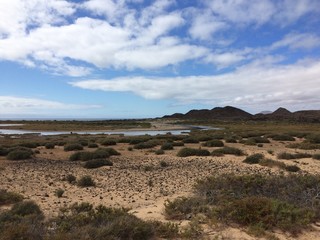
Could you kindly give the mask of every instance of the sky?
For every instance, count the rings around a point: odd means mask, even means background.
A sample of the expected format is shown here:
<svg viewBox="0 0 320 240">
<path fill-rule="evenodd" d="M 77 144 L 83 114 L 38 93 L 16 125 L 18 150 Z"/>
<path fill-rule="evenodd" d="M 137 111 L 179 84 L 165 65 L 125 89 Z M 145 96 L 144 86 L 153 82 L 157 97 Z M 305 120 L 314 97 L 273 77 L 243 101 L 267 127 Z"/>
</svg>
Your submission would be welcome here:
<svg viewBox="0 0 320 240">
<path fill-rule="evenodd" d="M 185 113 L 192 109 L 211 109 L 215 107 L 232 106 L 254 113 L 285 107 L 291 111 L 320 108 L 320 0 L 312 0 L 132 0 L 0 0 L 0 118 L 140 118 L 157 117 L 178 112 Z"/>
</svg>

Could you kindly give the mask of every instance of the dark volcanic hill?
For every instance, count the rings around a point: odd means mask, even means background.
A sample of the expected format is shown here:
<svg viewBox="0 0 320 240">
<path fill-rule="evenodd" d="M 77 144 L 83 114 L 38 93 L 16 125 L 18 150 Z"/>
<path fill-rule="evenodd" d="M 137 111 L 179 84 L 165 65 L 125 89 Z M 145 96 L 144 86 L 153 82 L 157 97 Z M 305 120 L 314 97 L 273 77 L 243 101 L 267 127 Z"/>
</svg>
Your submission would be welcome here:
<svg viewBox="0 0 320 240">
<path fill-rule="evenodd" d="M 177 114 L 169 115 L 164 116 L 164 118 L 172 118 L 191 119 L 200 119 L 209 120 L 207 119 L 216 120 L 214 119 L 221 120 L 246 120 L 251 118 L 252 116 L 251 114 L 240 109 L 234 107 L 228 106 L 224 107 L 217 107 L 210 110 L 206 109 L 198 110 L 192 110 L 185 114 L 181 114 L 181 113 Z"/>
<path fill-rule="evenodd" d="M 192 110 L 184 114 L 180 113 L 176 113 L 172 115 L 167 115 L 162 118 L 192 119 L 201 120 L 245 120 L 268 121 L 285 121 L 308 122 L 320 122 L 320 110 L 307 110 L 292 112 L 284 108 L 280 107 L 275 111 L 271 113 L 265 114 L 260 113 L 255 115 L 253 115 L 238 108 L 228 106 L 224 107 L 217 107 L 210 110 L 206 109 L 196 110 Z"/>
</svg>

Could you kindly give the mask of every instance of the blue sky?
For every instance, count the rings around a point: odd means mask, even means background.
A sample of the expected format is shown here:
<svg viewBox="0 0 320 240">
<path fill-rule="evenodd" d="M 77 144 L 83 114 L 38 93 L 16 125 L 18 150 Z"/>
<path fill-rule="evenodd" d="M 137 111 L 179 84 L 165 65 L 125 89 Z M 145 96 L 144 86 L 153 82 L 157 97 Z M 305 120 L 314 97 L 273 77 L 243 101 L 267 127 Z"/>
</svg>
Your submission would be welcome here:
<svg viewBox="0 0 320 240">
<path fill-rule="evenodd" d="M 154 1 L 140 0 L 88 0 L 84 1 L 50 0 L 11 0 L 0 2 L 0 118 L 32 118 L 36 117 L 61 118 L 133 118 L 156 117 L 177 112 L 186 112 L 191 109 L 198 109 L 229 105 L 241 108 L 251 113 L 255 113 L 266 110 L 274 110 L 281 106 L 292 111 L 306 109 L 320 109 L 320 0 L 210 0 L 190 1 L 158 0 Z"/>
</svg>

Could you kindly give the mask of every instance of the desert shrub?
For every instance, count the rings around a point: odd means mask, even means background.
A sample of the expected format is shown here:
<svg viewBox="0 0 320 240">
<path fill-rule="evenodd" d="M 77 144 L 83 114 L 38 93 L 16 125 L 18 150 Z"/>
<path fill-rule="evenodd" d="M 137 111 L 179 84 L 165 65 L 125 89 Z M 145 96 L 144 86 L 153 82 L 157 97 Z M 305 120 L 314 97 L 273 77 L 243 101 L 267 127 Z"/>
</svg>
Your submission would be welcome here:
<svg viewBox="0 0 320 240">
<path fill-rule="evenodd" d="M 5 147 L 1 146 L 0 147 L 0 156 L 5 156 L 9 153 L 9 149 Z"/>
<path fill-rule="evenodd" d="M 48 142 L 50 143 L 46 143 L 45 146 L 46 149 L 54 149 L 55 145 L 55 143 L 54 143 Z"/>
<path fill-rule="evenodd" d="M 251 164 L 258 164 L 264 157 L 264 155 L 263 154 L 257 153 L 258 154 L 254 154 L 247 157 L 243 160 L 244 163 Z"/>
<path fill-rule="evenodd" d="M 2 205 L 11 204 L 19 202 L 23 200 L 23 196 L 17 193 L 11 192 L 6 191 L 8 190 L 0 189 L 0 206 Z"/>
<path fill-rule="evenodd" d="M 261 143 L 257 144 L 257 147 L 263 147 L 263 145 L 264 144 Z"/>
<path fill-rule="evenodd" d="M 86 161 L 83 166 L 85 168 L 89 169 L 98 168 L 104 166 L 113 166 L 113 163 L 108 159 L 95 159 L 87 161 Z"/>
<path fill-rule="evenodd" d="M 20 147 L 31 148 L 36 148 L 40 145 L 38 143 L 34 142 L 23 142 L 25 143 L 20 143 L 19 145 Z"/>
<path fill-rule="evenodd" d="M 309 142 L 315 144 L 319 144 L 320 142 L 320 134 L 310 134 L 312 135 L 308 135 L 306 138 Z"/>
<path fill-rule="evenodd" d="M 60 188 L 55 191 L 55 195 L 59 198 L 61 198 L 63 196 L 64 192 L 64 190 Z"/>
<path fill-rule="evenodd" d="M 113 239 L 126 240 L 124 239 L 141 240 L 154 239 L 155 235 L 155 225 L 151 222 L 146 222 L 127 212 L 128 210 L 124 209 L 108 208 L 100 205 L 95 208 L 90 204 L 79 204 L 68 209 L 70 213 L 58 218 L 54 220 L 57 226 L 57 232 L 62 233 L 74 234 L 79 233 L 79 229 L 81 229 L 81 235 L 85 235 L 89 239 Z"/>
<path fill-rule="evenodd" d="M 233 138 L 226 138 L 225 141 L 227 143 L 237 143 L 237 140 Z"/>
<path fill-rule="evenodd" d="M 88 146 L 88 148 L 98 148 L 98 144 L 94 143 L 89 143 Z"/>
<path fill-rule="evenodd" d="M 208 147 L 223 147 L 224 145 L 224 143 L 220 140 L 218 140 L 214 139 L 216 140 L 211 140 L 204 143 L 201 145 Z"/>
<path fill-rule="evenodd" d="M 78 186 L 83 187 L 90 187 L 95 186 L 95 183 L 91 176 L 87 175 L 86 176 L 82 176 L 77 182 Z"/>
<path fill-rule="evenodd" d="M 163 169 L 164 168 L 169 166 L 169 163 L 163 160 L 161 162 L 160 160 L 160 165 Z"/>
<path fill-rule="evenodd" d="M 260 196 L 277 199 L 281 201 L 284 201 L 299 207 L 310 209 L 316 213 L 320 219 L 320 202 L 316 198 L 320 184 L 320 177 L 312 175 L 299 175 L 291 174 L 287 176 L 268 176 L 270 177 L 259 175 L 246 175 L 238 176 L 231 174 L 222 174 L 224 175 L 209 177 L 203 180 L 198 181 L 195 187 L 197 194 L 206 198 L 207 202 L 212 203 L 216 203 L 223 202 L 227 199 L 239 199 L 250 196 Z"/>
<path fill-rule="evenodd" d="M 32 150 L 28 148 L 18 147 L 18 148 L 11 149 L 7 156 L 7 159 L 10 160 L 20 160 L 29 159 L 31 158 L 33 154 Z"/>
<path fill-rule="evenodd" d="M 168 142 L 164 143 L 161 147 L 162 150 L 172 150 L 173 148 L 173 144 L 171 142 Z"/>
<path fill-rule="evenodd" d="M 82 139 L 80 139 L 79 141 L 79 145 L 80 144 L 83 146 L 88 146 L 88 140 Z"/>
<path fill-rule="evenodd" d="M 114 156 L 121 155 L 119 152 L 112 148 L 108 147 L 109 148 L 103 148 L 96 150 L 95 154 L 96 153 L 97 155 L 100 151 L 101 153 L 105 152 L 109 154 L 109 156 Z"/>
<path fill-rule="evenodd" d="M 158 155 L 162 155 L 166 152 L 164 150 L 160 149 L 159 149 L 155 151 L 155 154 Z"/>
<path fill-rule="evenodd" d="M 244 155 L 243 151 L 240 149 L 232 147 L 226 147 L 228 146 L 221 148 L 213 150 L 211 154 L 213 156 L 220 156 L 226 154 L 240 156 Z"/>
<path fill-rule="evenodd" d="M 135 144 L 133 148 L 136 149 L 145 149 L 152 148 L 156 146 L 157 146 L 157 144 L 151 141 L 146 141 L 148 142 L 141 142 L 137 144 Z"/>
<path fill-rule="evenodd" d="M 74 175 L 70 174 L 68 174 L 65 179 L 67 179 L 65 180 L 72 184 L 76 182 L 76 177 Z"/>
<path fill-rule="evenodd" d="M 127 150 L 129 151 L 133 151 L 133 147 L 128 147 Z"/>
<path fill-rule="evenodd" d="M 206 135 L 200 135 L 196 137 L 198 138 L 197 139 L 199 142 L 208 141 L 212 140 L 212 136 Z"/>
<path fill-rule="evenodd" d="M 24 217 L 22 216 L 33 215 L 42 215 L 42 212 L 39 207 L 35 202 L 31 201 L 25 201 L 23 202 L 19 202 L 13 205 L 13 206 L 10 211 L 10 214 L 19 216 Z"/>
<path fill-rule="evenodd" d="M 165 212 L 166 218 L 171 219 L 177 220 L 188 219 L 187 215 L 188 216 L 189 216 L 193 214 L 202 213 L 209 211 L 205 204 L 204 200 L 203 199 L 194 197 L 194 198 L 179 197 L 179 198 L 174 199 L 173 201 L 167 200 L 164 205 L 165 207 Z"/>
<path fill-rule="evenodd" d="M 312 155 L 307 153 L 297 153 L 293 154 L 285 152 L 280 152 L 282 153 L 279 153 L 277 157 L 279 158 L 277 159 L 288 159 L 286 160 L 295 159 L 308 158 L 312 157 Z"/>
<path fill-rule="evenodd" d="M 298 166 L 294 165 L 288 165 L 285 167 L 285 171 L 286 170 L 290 172 L 297 172 L 301 170 Z"/>
<path fill-rule="evenodd" d="M 75 151 L 79 150 L 83 150 L 83 146 L 81 144 L 77 143 L 71 143 L 64 146 L 64 151 L 72 151 L 77 150 Z"/>
<path fill-rule="evenodd" d="M 184 148 L 182 148 L 182 150 L 181 148 L 177 154 L 177 156 L 181 157 L 196 156 L 209 156 L 210 154 L 211 153 L 207 150 L 203 149 Z"/>
<path fill-rule="evenodd" d="M 177 239 L 179 235 L 179 229 L 178 224 L 169 222 L 163 223 L 164 222 L 154 221 L 153 220 L 152 224 L 156 234 L 155 235 L 161 238 L 168 239 Z"/>
<path fill-rule="evenodd" d="M 155 168 L 151 165 L 147 165 L 143 166 L 143 171 L 148 172 L 146 171 L 151 171 Z"/>
<path fill-rule="evenodd" d="M 320 149 L 320 144 L 314 144 L 307 142 L 304 142 L 300 143 L 292 143 L 286 146 L 289 148 L 294 148 L 306 150 L 311 150 Z"/>
<path fill-rule="evenodd" d="M 262 158 L 259 162 L 259 165 L 269 167 L 277 167 L 281 169 L 285 169 L 286 165 L 282 162 L 277 161 L 270 159 L 263 158 L 263 160 Z"/>
<path fill-rule="evenodd" d="M 252 137 L 247 140 L 251 140 L 255 142 L 256 143 L 270 143 L 269 139 L 265 137 L 258 136 L 256 137 Z"/>
<path fill-rule="evenodd" d="M 258 225 L 266 230 L 276 227 L 282 230 L 295 233 L 299 232 L 303 228 L 314 221 L 314 213 L 308 209 L 300 208 L 288 203 L 263 197 L 253 196 L 245 197 L 245 198 L 233 201 L 230 205 L 226 206 L 222 211 L 227 212 L 226 218 L 229 218 L 235 222 L 247 226 L 254 225 Z"/>
<path fill-rule="evenodd" d="M 113 139 L 106 139 L 102 141 L 101 144 L 101 145 L 108 146 L 116 145 L 118 143 Z"/>
<path fill-rule="evenodd" d="M 320 154 L 314 154 L 312 157 L 313 159 L 320 160 Z"/>
<path fill-rule="evenodd" d="M 177 142 L 172 142 L 172 146 L 174 147 L 175 146 L 184 146 L 184 142 L 179 141 Z"/>
<path fill-rule="evenodd" d="M 278 135 L 274 135 L 272 138 L 273 140 L 278 141 L 295 141 L 295 138 L 289 135 L 281 134 L 276 134 Z"/>
<path fill-rule="evenodd" d="M 184 143 L 199 143 L 199 140 L 197 138 L 193 137 L 188 137 L 182 140 Z"/>
<path fill-rule="evenodd" d="M 119 155 L 121 154 L 114 149 L 112 148 L 99 148 L 93 152 L 84 151 L 82 152 L 76 152 L 72 154 L 69 158 L 70 161 L 87 161 L 95 159 L 107 158 L 112 155 Z"/>
</svg>

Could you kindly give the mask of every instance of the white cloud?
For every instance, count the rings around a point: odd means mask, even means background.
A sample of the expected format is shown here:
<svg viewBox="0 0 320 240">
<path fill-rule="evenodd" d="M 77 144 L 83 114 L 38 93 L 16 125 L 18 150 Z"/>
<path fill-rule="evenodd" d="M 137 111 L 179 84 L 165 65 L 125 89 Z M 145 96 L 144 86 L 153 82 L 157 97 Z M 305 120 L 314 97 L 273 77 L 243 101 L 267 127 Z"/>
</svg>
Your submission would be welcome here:
<svg viewBox="0 0 320 240">
<path fill-rule="evenodd" d="M 316 0 L 294 0 L 296 1 L 288 0 L 219 0 L 207 0 L 206 3 L 211 9 L 215 15 L 219 16 L 220 19 L 237 24 L 246 24 L 261 25 L 267 23 L 272 23 L 277 24 L 283 26 L 290 24 L 294 22 L 303 16 L 307 14 L 315 12 L 319 12 L 320 6 L 320 2 Z"/>
<path fill-rule="evenodd" d="M 252 109 L 259 110 L 262 106 L 266 109 L 270 109 L 278 106 L 292 107 L 290 108 L 306 106 L 317 108 L 320 103 L 320 98 L 318 93 L 320 92 L 320 61 L 314 61 L 306 63 L 300 62 L 292 65 L 280 66 L 260 64 L 251 64 L 240 68 L 234 72 L 220 75 L 161 78 L 138 77 L 118 78 L 107 80 L 89 80 L 70 83 L 72 86 L 91 90 L 114 91 L 125 91 L 133 93 L 147 99 L 174 99 L 181 103 L 205 103 L 223 106 L 228 105 L 243 106 L 247 106 Z"/>
<path fill-rule="evenodd" d="M 268 22 L 292 22 L 309 13 L 315 12 L 320 1 L 314 0 L 299 0 L 295 1 L 283 0 L 276 1 L 268 0 L 206 0 L 204 5 L 199 4 L 195 7 L 179 9 L 177 0 L 157 0 L 150 2 L 146 1 L 137 8 L 133 8 L 129 3 L 139 4 L 140 0 L 96 0 L 78 1 L 56 0 L 11 0 L 0 3 L 0 60 L 18 62 L 29 67 L 37 67 L 58 74 L 73 76 L 84 76 L 91 73 L 96 69 L 106 69 L 110 68 L 130 70 L 139 68 L 144 70 L 157 69 L 171 65 L 176 65 L 189 60 L 198 60 L 202 63 L 213 63 L 219 68 L 236 64 L 248 58 L 248 54 L 244 54 L 238 49 L 219 49 L 222 43 L 230 43 L 231 36 L 219 33 L 232 30 L 234 24 L 259 26 Z M 318 45 L 319 37 L 311 34 L 301 37 L 297 35 L 292 35 L 273 45 L 271 49 L 287 46 L 291 49 L 298 48 L 310 49 Z M 192 14 L 183 14 L 188 12 Z"/>
<path fill-rule="evenodd" d="M 272 2 L 273 1 L 267 0 L 212 0 L 208 0 L 207 3 L 209 7 L 210 7 L 214 14 L 218 15 L 222 20 L 228 21 L 239 24 L 259 24 L 257 25 L 263 24 L 270 20 L 275 11 L 275 7 Z"/>
<path fill-rule="evenodd" d="M 292 49 L 312 49 L 320 46 L 320 37 L 314 34 L 310 33 L 293 33 L 286 35 L 283 39 L 272 44 L 271 49 L 275 49 L 283 47 L 288 47 Z"/>
<path fill-rule="evenodd" d="M 68 104 L 54 101 L 50 101 L 41 99 L 33 98 L 27 98 L 11 96 L 0 96 L 0 111 L 7 114 L 51 114 L 55 113 L 57 111 L 64 111 L 81 110 L 90 109 L 94 108 L 95 109 L 103 107 L 98 105 L 90 105 Z"/>
<path fill-rule="evenodd" d="M 195 39 L 206 40 L 211 40 L 213 36 L 214 33 L 222 30 L 228 28 L 228 25 L 224 22 L 215 17 L 208 11 L 196 11 L 196 13 L 194 13 L 194 18 L 193 18 L 191 26 L 189 30 L 190 35 Z"/>
</svg>

